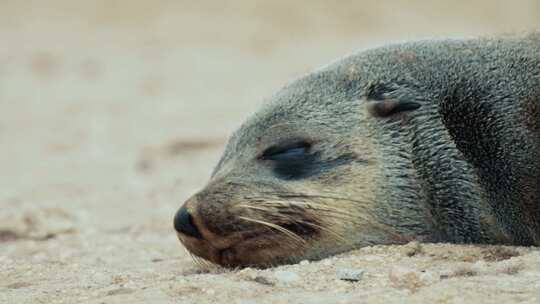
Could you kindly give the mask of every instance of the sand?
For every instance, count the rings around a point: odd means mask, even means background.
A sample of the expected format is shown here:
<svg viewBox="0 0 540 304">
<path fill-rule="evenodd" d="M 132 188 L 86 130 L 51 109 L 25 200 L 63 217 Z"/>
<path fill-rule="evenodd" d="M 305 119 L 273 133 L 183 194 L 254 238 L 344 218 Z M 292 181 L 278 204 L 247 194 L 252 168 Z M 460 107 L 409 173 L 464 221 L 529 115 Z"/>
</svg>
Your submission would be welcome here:
<svg viewBox="0 0 540 304">
<path fill-rule="evenodd" d="M 420 2 L 366 1 L 362 2 L 298 1 L 156 1 L 2 1 L 0 8 L 0 216 L 0 303 L 431 303 L 540 303 L 540 251 L 536 248 L 524 248 L 418 244 L 370 247 L 320 261 L 310 261 L 265 270 L 247 269 L 228 270 L 196 264 L 176 238 L 171 219 L 184 200 L 204 186 L 229 134 L 276 89 L 309 71 L 352 52 L 393 41 L 435 37 L 459 37 L 540 28 L 540 5 L 538 1 L 484 1 Z M 343 273 L 356 273 L 356 281 L 341 280 Z"/>
</svg>

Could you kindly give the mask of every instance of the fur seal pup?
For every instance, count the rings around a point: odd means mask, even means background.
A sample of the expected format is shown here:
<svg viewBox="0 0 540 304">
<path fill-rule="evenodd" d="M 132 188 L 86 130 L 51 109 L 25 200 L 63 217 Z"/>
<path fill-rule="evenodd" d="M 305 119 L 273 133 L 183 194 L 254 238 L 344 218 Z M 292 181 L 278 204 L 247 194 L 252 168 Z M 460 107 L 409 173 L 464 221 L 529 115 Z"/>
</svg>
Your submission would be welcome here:
<svg viewBox="0 0 540 304">
<path fill-rule="evenodd" d="M 249 266 L 264 267 L 307 259 L 317 259 L 367 245 L 401 243 L 409 241 L 533 245 L 540 245 L 540 32 L 527 35 L 454 40 L 420 41 L 391 45 L 364 51 L 331 64 L 285 86 L 233 134 L 208 184 L 181 207 L 174 218 L 174 226 L 181 241 L 194 255 L 224 266 Z"/>
</svg>

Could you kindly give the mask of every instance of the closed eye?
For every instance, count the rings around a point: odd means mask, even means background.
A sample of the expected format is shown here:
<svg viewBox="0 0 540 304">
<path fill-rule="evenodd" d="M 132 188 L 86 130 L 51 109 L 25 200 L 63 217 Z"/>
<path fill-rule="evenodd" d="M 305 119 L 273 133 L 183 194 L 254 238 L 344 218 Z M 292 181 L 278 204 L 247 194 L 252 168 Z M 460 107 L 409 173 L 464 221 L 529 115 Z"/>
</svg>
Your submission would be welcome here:
<svg viewBox="0 0 540 304">
<path fill-rule="evenodd" d="M 286 180 L 298 180 L 313 177 L 340 166 L 347 165 L 353 162 L 364 162 L 356 157 L 354 153 L 344 153 L 338 156 L 331 158 L 323 158 L 321 148 L 316 146 L 314 141 L 298 140 L 293 141 L 289 140 L 287 142 L 272 146 L 263 151 L 257 158 L 275 177 Z"/>
<path fill-rule="evenodd" d="M 273 146 L 265 150 L 259 158 L 263 160 L 273 160 L 277 161 L 284 160 L 290 160 L 300 158 L 308 153 L 311 147 L 310 143 L 303 141 L 299 141 L 301 142 L 296 142 L 288 144 Z"/>
</svg>

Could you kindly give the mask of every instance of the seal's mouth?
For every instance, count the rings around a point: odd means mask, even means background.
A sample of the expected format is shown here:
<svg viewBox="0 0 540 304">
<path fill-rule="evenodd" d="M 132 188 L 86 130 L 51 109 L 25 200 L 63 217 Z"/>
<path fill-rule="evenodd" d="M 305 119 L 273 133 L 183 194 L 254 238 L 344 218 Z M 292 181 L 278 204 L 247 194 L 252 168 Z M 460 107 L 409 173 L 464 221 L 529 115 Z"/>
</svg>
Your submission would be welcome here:
<svg viewBox="0 0 540 304">
<path fill-rule="evenodd" d="M 282 263 L 287 260 L 291 260 L 291 246 L 287 245 L 291 241 L 284 240 L 280 234 L 265 230 L 256 230 L 258 231 L 244 232 L 232 236 L 224 237 L 219 237 L 210 233 L 206 232 L 201 233 L 202 237 L 198 238 L 177 232 L 177 235 L 182 244 L 194 255 L 216 264 L 227 267 L 267 267 Z M 301 246 L 295 246 L 298 252 Z"/>
<path fill-rule="evenodd" d="M 299 199 L 292 200 L 288 197 L 279 200 L 275 197 L 269 199 L 258 197 L 248 197 L 244 196 L 242 200 L 231 202 L 215 195 L 210 198 L 199 194 L 192 197 L 179 209 L 174 218 L 174 227 L 181 242 L 192 255 L 225 267 L 268 267 L 281 264 L 293 263 L 301 259 L 318 254 L 316 245 L 323 238 L 333 238 L 327 233 L 335 231 L 335 227 L 329 227 L 323 219 L 331 217 L 333 210 L 315 202 L 303 201 Z"/>
<path fill-rule="evenodd" d="M 242 208 L 227 208 L 228 211 L 233 213 L 219 214 L 220 209 L 210 213 L 202 213 L 199 208 L 193 207 L 193 200 L 184 205 L 177 213 L 174 220 L 174 227 L 182 244 L 195 256 L 225 267 L 266 267 L 279 264 L 294 262 L 296 257 L 301 257 L 307 247 L 307 243 L 318 234 L 318 225 L 308 219 L 305 212 L 298 208 L 282 210 L 280 214 L 273 211 L 269 213 L 241 213 Z M 254 209 L 262 209 L 261 205 Z"/>
</svg>

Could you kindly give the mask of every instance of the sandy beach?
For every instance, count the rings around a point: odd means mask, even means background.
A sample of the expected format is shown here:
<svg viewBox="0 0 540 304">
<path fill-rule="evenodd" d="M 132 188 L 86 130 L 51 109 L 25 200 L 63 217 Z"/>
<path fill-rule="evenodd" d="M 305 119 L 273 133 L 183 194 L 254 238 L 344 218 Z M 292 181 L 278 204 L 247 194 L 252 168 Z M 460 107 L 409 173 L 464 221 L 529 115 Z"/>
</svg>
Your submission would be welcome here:
<svg viewBox="0 0 540 304">
<path fill-rule="evenodd" d="M 1 1 L 0 6 L 0 214 L 0 303 L 239 303 L 540 303 L 540 248 L 411 243 L 403 246 L 371 246 L 320 261 L 309 261 L 268 269 L 242 269 L 228 270 L 196 263 L 179 243 L 172 227 L 173 216 L 182 203 L 205 184 L 230 134 L 278 88 L 312 70 L 353 52 L 387 43 L 415 39 L 461 37 L 540 29 L 540 1 L 406 1 L 339 1 L 118 1 Z M 343 280 L 343 271 L 358 273 L 355 280 Z"/>
</svg>

